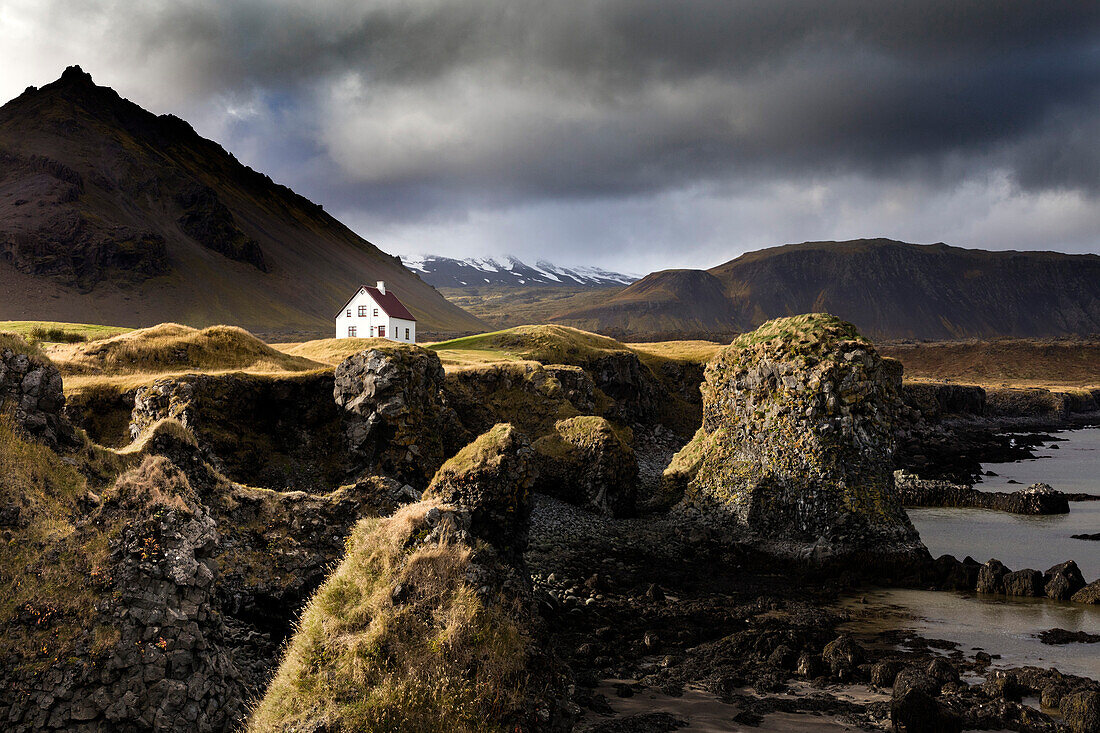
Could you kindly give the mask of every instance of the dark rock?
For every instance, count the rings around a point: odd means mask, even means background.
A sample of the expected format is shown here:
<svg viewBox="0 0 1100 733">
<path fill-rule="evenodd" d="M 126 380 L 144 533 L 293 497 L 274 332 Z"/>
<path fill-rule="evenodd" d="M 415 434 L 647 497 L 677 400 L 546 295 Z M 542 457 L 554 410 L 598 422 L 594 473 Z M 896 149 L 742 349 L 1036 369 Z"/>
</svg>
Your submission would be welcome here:
<svg viewBox="0 0 1100 733">
<path fill-rule="evenodd" d="M 960 721 L 949 713 L 928 693 L 918 688 L 909 688 L 902 695 L 895 694 L 891 702 L 890 715 L 896 733 L 951 733 L 962 729 Z"/>
<path fill-rule="evenodd" d="M 1011 572 L 999 560 L 991 559 L 980 568 L 976 584 L 976 590 L 980 593 L 1003 593 L 1004 589 L 1003 578 Z"/>
<path fill-rule="evenodd" d="M 991 697 L 1015 702 L 1019 702 L 1028 691 L 1018 680 L 1017 675 L 1013 672 L 998 670 L 992 670 L 987 676 L 983 686 L 984 692 Z"/>
<path fill-rule="evenodd" d="M 660 586 L 656 584 L 650 584 L 646 592 L 646 597 L 655 602 L 665 602 L 665 596 L 664 592 Z"/>
<path fill-rule="evenodd" d="M 1069 505 L 1067 496 L 1045 484 L 1035 484 L 1025 489 L 1011 493 L 980 491 L 971 487 L 940 480 L 926 480 L 900 470 L 895 477 L 899 499 L 905 507 L 941 507 L 982 508 L 1026 515 L 1064 514 L 1069 512 Z"/>
<path fill-rule="evenodd" d="M 1043 596 L 1043 574 L 1036 570 L 1030 569 L 1024 569 L 1006 574 L 1002 580 L 1005 594 L 1010 596 L 1039 597 Z"/>
<path fill-rule="evenodd" d="M 892 659 L 888 659 L 877 662 L 873 666 L 871 672 L 871 683 L 876 686 L 882 688 L 892 687 L 898 674 L 907 665 L 902 660 Z"/>
<path fill-rule="evenodd" d="M 1093 541 L 1100 541 L 1100 533 L 1096 533 L 1092 534 L 1083 533 L 1081 534 L 1077 534 L 1071 535 L 1071 538 L 1075 539 Z"/>
<path fill-rule="evenodd" d="M 1059 708 L 1062 698 L 1067 692 L 1065 685 L 1057 683 L 1051 683 L 1044 686 L 1041 691 L 1040 698 L 1040 703 L 1042 707 L 1049 708 Z"/>
<path fill-rule="evenodd" d="M 951 683 L 956 683 L 960 681 L 960 675 L 953 665 L 942 658 L 936 658 L 930 662 L 925 672 L 941 686 Z"/>
<path fill-rule="evenodd" d="M 336 403 L 344 412 L 346 445 L 362 466 L 410 484 L 419 489 L 425 487 L 444 459 L 448 437 L 458 429 L 455 413 L 443 403 L 444 371 L 438 356 L 433 352 L 415 346 L 395 344 L 382 347 L 375 347 L 345 359 L 335 370 L 333 395 Z"/>
<path fill-rule="evenodd" d="M 808 679 L 812 679 L 817 677 L 821 674 L 822 666 L 822 661 L 820 655 L 812 654 L 808 652 L 803 652 L 798 657 L 795 667 L 795 673 L 799 676 Z"/>
<path fill-rule="evenodd" d="M 1070 560 L 1051 567 L 1044 574 L 1044 594 L 1049 598 L 1056 600 L 1068 600 L 1079 590 L 1085 587 L 1086 583 L 1081 572 L 1075 562 Z"/>
<path fill-rule="evenodd" d="M 1044 644 L 1057 645 L 1072 643 L 1100 643 L 1100 634 L 1093 634 L 1083 631 L 1070 631 L 1059 627 L 1039 632 L 1038 637 Z"/>
<path fill-rule="evenodd" d="M 1059 706 L 1065 723 L 1073 733 L 1097 733 L 1100 729 L 1100 692 L 1092 691 L 1070 693 L 1062 697 Z"/>
<path fill-rule="evenodd" d="M 57 368 L 45 358 L 19 353 L 11 348 L 0 348 L 0 412 L 11 412 L 17 425 L 24 433 L 55 450 L 73 449 L 80 444 L 69 418 L 64 413 L 65 401 L 62 376 Z"/>
<path fill-rule="evenodd" d="M 1073 594 L 1070 600 L 1074 602 L 1095 605 L 1100 604 L 1100 579 L 1087 585 Z"/>
<path fill-rule="evenodd" d="M 897 673 L 893 685 L 893 699 L 899 699 L 911 690 L 919 690 L 931 696 L 935 696 L 939 694 L 942 683 L 936 678 L 929 674 L 927 670 L 912 666 L 908 666 Z"/>
<path fill-rule="evenodd" d="M 514 561 L 521 562 L 527 543 L 527 519 L 530 513 L 529 490 L 533 480 L 529 461 L 532 450 L 526 437 L 509 424 L 499 424 L 480 436 L 441 466 L 424 494 L 425 499 L 436 499 L 471 511 L 471 533 L 484 539 Z"/>
<path fill-rule="evenodd" d="M 845 635 L 838 638 L 826 645 L 822 652 L 822 660 L 829 669 L 833 676 L 843 680 L 849 680 L 853 678 L 857 668 L 865 660 L 865 651 L 849 636 Z"/>
</svg>

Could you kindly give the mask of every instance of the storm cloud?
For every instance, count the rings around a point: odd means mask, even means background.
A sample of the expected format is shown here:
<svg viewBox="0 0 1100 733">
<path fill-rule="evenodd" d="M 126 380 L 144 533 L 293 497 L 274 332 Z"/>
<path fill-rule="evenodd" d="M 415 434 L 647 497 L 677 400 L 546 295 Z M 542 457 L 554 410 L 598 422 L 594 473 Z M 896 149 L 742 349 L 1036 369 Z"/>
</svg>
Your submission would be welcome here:
<svg viewBox="0 0 1100 733">
<path fill-rule="evenodd" d="M 871 0 L 737 2 L 730 0 L 334 0 L 330 2 L 83 2 L 0 0 L 0 96 L 12 97 L 28 84 L 46 83 L 72 62 L 145 107 L 182 116 L 252 165 L 320 202 L 384 249 L 466 255 L 504 253 L 629 270 L 717 264 L 747 249 L 799 240 L 878 236 L 986 247 L 1097 251 L 1100 202 L 1100 6 L 1094 2 L 885 1 Z"/>
</svg>

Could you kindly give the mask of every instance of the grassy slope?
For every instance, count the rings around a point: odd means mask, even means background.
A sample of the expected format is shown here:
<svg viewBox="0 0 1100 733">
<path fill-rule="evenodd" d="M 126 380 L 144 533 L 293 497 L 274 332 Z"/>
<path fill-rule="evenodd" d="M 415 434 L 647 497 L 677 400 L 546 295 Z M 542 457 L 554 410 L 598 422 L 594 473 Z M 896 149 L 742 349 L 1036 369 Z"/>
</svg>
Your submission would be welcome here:
<svg viewBox="0 0 1100 733">
<path fill-rule="evenodd" d="M 0 332 L 7 332 L 16 333 L 26 338 L 30 337 L 40 330 L 49 331 L 57 330 L 65 333 L 83 337 L 86 342 L 119 335 L 133 330 L 126 327 L 52 321 L 0 321 Z M 49 341 L 49 339 L 39 339 L 43 341 Z"/>
<path fill-rule="evenodd" d="M 176 324 L 162 324 L 89 343 L 52 346 L 47 353 L 65 376 L 66 390 L 71 392 L 108 385 L 124 389 L 148 383 L 159 377 L 199 372 L 212 373 L 235 371 L 264 374 L 286 374 L 306 372 L 326 368 L 325 364 L 301 356 L 286 354 L 271 347 L 242 329 L 226 326 L 215 326 L 200 330 Z"/>
<path fill-rule="evenodd" d="M 570 311 L 600 304 L 620 291 L 623 287 L 596 287 L 482 286 L 484 287 L 438 288 L 439 292 L 451 302 L 478 317 L 494 328 L 507 328 L 530 323 L 547 323 L 559 315 Z"/>
<path fill-rule="evenodd" d="M 988 341 L 912 343 L 908 344 L 886 343 L 877 346 L 880 353 L 900 360 L 904 364 L 906 377 L 912 379 L 943 380 L 987 386 L 1100 387 L 1100 339 L 1073 340 L 1004 339 Z"/>
</svg>

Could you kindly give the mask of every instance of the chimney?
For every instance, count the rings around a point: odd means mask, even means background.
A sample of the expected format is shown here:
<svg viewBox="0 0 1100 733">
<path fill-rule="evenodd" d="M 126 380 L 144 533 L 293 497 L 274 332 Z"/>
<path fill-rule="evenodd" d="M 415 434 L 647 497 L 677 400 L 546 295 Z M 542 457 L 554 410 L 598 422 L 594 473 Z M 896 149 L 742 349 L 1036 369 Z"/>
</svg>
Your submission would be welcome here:
<svg viewBox="0 0 1100 733">
<path fill-rule="evenodd" d="M 385 285 L 384 281 L 377 281 L 377 289 L 381 295 L 385 295 L 386 293 Z"/>
</svg>

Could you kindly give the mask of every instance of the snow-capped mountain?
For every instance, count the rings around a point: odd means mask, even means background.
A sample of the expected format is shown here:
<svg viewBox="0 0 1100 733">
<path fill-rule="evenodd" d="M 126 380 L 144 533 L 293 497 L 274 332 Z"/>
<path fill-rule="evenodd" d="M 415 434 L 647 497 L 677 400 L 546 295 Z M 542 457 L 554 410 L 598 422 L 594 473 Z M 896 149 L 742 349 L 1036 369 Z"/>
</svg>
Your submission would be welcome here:
<svg viewBox="0 0 1100 733">
<path fill-rule="evenodd" d="M 613 272 L 594 267 L 562 267 L 540 259 L 533 267 L 512 256 L 506 256 L 502 259 L 488 258 L 476 258 L 456 259 L 433 255 L 410 255 L 401 257 L 402 264 L 419 275 L 429 284 L 435 287 L 469 287 L 489 285 L 532 286 L 589 286 L 593 287 L 626 286 L 638 280 L 640 276 Z"/>
</svg>

